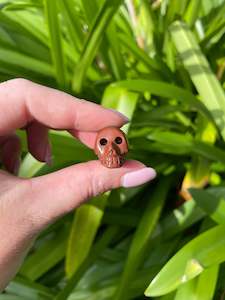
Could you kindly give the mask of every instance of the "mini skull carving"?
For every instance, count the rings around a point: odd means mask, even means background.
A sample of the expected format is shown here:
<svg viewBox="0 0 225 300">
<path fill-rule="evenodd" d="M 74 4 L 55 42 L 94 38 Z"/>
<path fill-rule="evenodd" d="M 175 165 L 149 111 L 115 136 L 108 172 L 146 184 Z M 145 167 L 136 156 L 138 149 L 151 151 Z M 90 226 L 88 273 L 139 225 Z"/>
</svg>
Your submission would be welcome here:
<svg viewBox="0 0 225 300">
<path fill-rule="evenodd" d="M 110 168 L 117 168 L 121 167 L 125 160 L 125 155 L 128 151 L 128 146 L 127 141 L 125 135 L 119 128 L 113 127 L 108 127 L 99 131 L 96 139 L 95 146 L 95 152 L 101 162 L 105 167 Z"/>
</svg>

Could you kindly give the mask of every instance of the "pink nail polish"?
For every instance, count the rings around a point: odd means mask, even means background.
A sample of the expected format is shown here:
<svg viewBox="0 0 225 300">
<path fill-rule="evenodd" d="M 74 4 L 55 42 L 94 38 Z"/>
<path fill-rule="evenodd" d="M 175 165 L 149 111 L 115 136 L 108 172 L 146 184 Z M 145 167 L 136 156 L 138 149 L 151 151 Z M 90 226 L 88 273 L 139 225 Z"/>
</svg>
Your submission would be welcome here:
<svg viewBox="0 0 225 300">
<path fill-rule="evenodd" d="M 145 183 L 155 178 L 156 176 L 156 171 L 152 168 L 146 168 L 148 167 L 140 169 L 139 170 L 127 173 L 121 177 L 121 185 L 124 187 L 134 187 Z"/>
<path fill-rule="evenodd" d="M 120 112 L 114 109 L 107 109 L 115 113 L 124 120 L 125 123 L 127 123 L 131 120 L 129 118 Z"/>
</svg>

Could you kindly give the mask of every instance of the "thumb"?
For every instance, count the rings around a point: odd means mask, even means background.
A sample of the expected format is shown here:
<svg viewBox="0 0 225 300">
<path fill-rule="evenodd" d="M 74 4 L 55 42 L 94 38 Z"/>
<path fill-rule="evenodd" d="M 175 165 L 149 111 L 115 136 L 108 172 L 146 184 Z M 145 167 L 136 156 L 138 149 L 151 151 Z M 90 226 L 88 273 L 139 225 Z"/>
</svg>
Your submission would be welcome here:
<svg viewBox="0 0 225 300">
<path fill-rule="evenodd" d="M 152 179 L 157 175 L 154 169 L 145 167 L 144 165 L 136 161 L 126 161 L 124 165 L 121 168 L 111 169 L 102 166 L 98 160 L 85 163 L 81 163 L 44 176 L 33 178 L 29 180 L 30 194 L 31 201 L 29 203 L 30 217 L 33 217 L 33 222 L 37 227 L 36 229 L 40 230 L 57 218 L 67 213 L 75 208 L 88 199 L 99 194 L 118 187 L 133 187 L 144 183 Z"/>
</svg>

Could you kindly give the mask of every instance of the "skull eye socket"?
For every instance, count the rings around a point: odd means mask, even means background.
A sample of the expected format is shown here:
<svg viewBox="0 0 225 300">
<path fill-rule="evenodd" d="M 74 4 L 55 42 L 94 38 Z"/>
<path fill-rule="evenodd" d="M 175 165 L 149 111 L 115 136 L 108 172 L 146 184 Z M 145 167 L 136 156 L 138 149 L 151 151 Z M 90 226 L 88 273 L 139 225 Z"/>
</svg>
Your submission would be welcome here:
<svg viewBox="0 0 225 300">
<path fill-rule="evenodd" d="M 115 140 L 116 144 L 121 144 L 122 142 L 122 138 L 120 137 L 116 137 Z"/>
<path fill-rule="evenodd" d="M 101 138 L 99 142 L 101 146 L 102 145 L 103 146 L 107 144 L 107 139 L 103 138 Z"/>
</svg>

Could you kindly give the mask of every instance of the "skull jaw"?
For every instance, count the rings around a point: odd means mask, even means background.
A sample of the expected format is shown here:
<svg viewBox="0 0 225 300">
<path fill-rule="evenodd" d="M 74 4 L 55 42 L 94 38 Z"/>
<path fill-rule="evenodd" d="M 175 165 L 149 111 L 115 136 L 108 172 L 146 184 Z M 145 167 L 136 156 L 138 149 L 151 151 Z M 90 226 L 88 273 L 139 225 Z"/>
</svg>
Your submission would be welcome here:
<svg viewBox="0 0 225 300">
<path fill-rule="evenodd" d="M 124 155 L 121 155 L 115 154 L 113 155 L 104 155 L 100 157 L 100 161 L 102 164 L 103 165 L 108 168 L 118 168 L 122 166 L 125 161 L 125 159 Z"/>
</svg>

